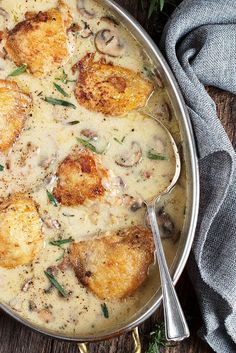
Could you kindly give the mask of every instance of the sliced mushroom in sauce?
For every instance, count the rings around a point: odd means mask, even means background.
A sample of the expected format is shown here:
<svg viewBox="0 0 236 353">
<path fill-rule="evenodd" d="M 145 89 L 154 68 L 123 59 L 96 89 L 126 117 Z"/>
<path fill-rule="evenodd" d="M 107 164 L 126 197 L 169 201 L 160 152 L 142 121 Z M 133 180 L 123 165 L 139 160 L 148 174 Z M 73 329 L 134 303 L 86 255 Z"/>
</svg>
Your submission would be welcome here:
<svg viewBox="0 0 236 353">
<path fill-rule="evenodd" d="M 176 231 L 174 223 L 170 215 L 166 212 L 164 207 L 161 207 L 157 212 L 157 216 L 158 224 L 160 228 L 161 233 L 161 237 L 164 239 L 171 238 L 174 240 L 176 236 Z"/>
<path fill-rule="evenodd" d="M 100 53 L 108 55 L 112 57 L 122 57 L 125 51 L 125 47 L 121 40 L 119 35 L 118 32 L 110 29 L 103 29 L 103 30 L 98 31 L 95 37 L 95 44 L 96 48 Z"/>
<path fill-rule="evenodd" d="M 77 8 L 80 14 L 85 17 L 89 19 L 90 19 L 95 17 L 95 12 L 87 9 L 86 6 L 86 1 L 84 0 L 77 0 Z"/>
<path fill-rule="evenodd" d="M 142 157 L 142 151 L 141 147 L 139 143 L 135 141 L 133 141 L 129 149 L 122 153 L 122 155 L 118 156 L 115 161 L 117 165 L 128 168 L 132 167 L 136 165 L 141 161 Z"/>
</svg>

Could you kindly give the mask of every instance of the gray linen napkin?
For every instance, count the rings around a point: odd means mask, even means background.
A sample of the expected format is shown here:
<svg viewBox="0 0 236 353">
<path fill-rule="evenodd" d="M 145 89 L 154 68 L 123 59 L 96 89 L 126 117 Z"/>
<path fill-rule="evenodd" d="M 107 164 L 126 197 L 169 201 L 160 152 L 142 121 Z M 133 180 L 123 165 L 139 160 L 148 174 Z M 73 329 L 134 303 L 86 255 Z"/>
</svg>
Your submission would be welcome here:
<svg viewBox="0 0 236 353">
<path fill-rule="evenodd" d="M 203 85 L 212 85 L 236 94 L 236 0 L 184 0 L 175 11 L 167 24 L 162 37 L 162 48 L 182 90 L 189 112 L 196 138 L 199 156 L 201 191 L 200 212 L 197 230 L 192 252 L 189 263 L 189 272 L 197 294 L 204 322 L 204 326 L 200 333 L 215 351 L 221 353 L 236 353 L 236 156 L 233 148 L 217 116 L 214 103 L 205 90 Z"/>
</svg>

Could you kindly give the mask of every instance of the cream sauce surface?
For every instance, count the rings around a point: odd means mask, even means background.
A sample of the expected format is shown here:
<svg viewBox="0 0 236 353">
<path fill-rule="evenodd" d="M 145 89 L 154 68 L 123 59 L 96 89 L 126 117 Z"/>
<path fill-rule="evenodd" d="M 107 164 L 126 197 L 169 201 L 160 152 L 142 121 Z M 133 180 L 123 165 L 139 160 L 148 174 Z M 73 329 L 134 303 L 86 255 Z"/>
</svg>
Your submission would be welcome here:
<svg viewBox="0 0 236 353">
<path fill-rule="evenodd" d="M 0 165 L 7 166 L 0 174 L 0 195 L 2 199 L 15 192 L 29 192 L 38 205 L 39 213 L 44 223 L 43 229 L 45 238 L 43 248 L 32 264 L 11 269 L 0 268 L 0 301 L 14 309 L 19 315 L 42 327 L 69 335 L 90 335 L 119 327 L 133 317 L 152 297 L 159 288 L 158 271 L 156 265 L 151 266 L 147 280 L 132 297 L 118 302 L 106 301 L 109 312 L 109 319 L 105 318 L 101 309 L 102 302 L 79 283 L 72 269 L 68 269 L 64 272 L 58 271 L 57 280 L 71 295 L 66 299 L 60 297 L 56 289 L 45 293 L 49 283 L 43 272 L 49 267 L 58 265 L 58 259 L 62 254 L 62 249 L 49 244 L 51 239 L 72 237 L 76 241 L 85 240 L 106 232 L 137 224 L 145 225 L 145 208 L 141 207 L 134 212 L 130 208 L 132 199 L 138 202 L 156 195 L 167 185 L 173 174 L 175 165 L 172 147 L 163 128 L 147 114 L 151 114 L 161 121 L 171 132 L 177 143 L 181 143 L 178 125 L 165 88 L 156 87 L 145 108 L 121 117 L 112 117 L 89 111 L 79 105 L 74 96 L 75 82 L 63 83 L 55 79 L 61 77 L 64 70 L 70 80 L 75 80 L 78 76 L 72 74 L 71 67 L 87 53 L 95 51 L 94 36 L 82 39 L 80 32 L 73 35 L 74 48 L 73 54 L 64 66 L 43 78 L 36 78 L 26 73 L 13 78 L 23 90 L 31 94 L 33 101 L 32 111 L 21 134 L 8 155 L 0 155 Z M 79 207 L 55 207 L 49 202 L 46 190 L 52 191 L 56 181 L 55 174 L 58 166 L 75 145 L 79 145 L 77 137 L 81 138 L 82 129 L 90 129 L 96 133 L 97 138 L 90 142 L 100 151 L 105 150 L 99 157 L 102 163 L 109 170 L 108 191 L 106 197 L 103 201 L 90 201 Z M 162 204 L 174 225 L 174 237 L 162 240 L 169 265 L 173 262 L 178 246 L 177 238 L 183 227 L 186 197 L 186 179 L 183 165 L 181 177 L 173 191 L 163 199 Z M 125 54 L 120 58 L 107 57 L 112 63 L 137 71 L 154 79 L 147 68 L 152 68 L 152 64 L 139 45 L 121 23 L 117 28 L 125 46 Z M 19 22 L 23 20 L 26 11 L 44 11 L 56 6 L 57 1 L 35 0 L 2 0 L 1 5 L 10 15 L 7 21 L 0 16 L 0 30 L 11 29 Z M 75 0 L 68 0 L 67 3 L 72 10 L 74 23 L 78 23 L 83 29 L 84 21 L 88 23 L 93 34 L 107 25 L 99 19 L 103 16 L 112 15 L 95 1 L 86 1 L 88 10 L 95 13 L 95 18 L 86 19 L 78 13 Z M 130 153 L 133 141 L 143 153 L 139 163 L 130 168 L 119 165 L 115 161 Z M 77 107 L 73 109 L 51 105 L 43 100 L 47 96 L 68 100 Z M 17 67 L 9 60 L 0 58 L 0 78 L 4 79 Z M 147 158 L 149 151 L 156 151 L 165 158 L 161 161 Z M 59 83 L 70 96 L 65 98 L 54 88 L 53 82 Z M 59 229 L 51 229 L 45 224 L 48 219 L 57 221 L 60 225 Z M 28 280 L 32 281 L 25 292 L 21 289 Z M 117 187 L 117 180 L 123 180 L 122 187 Z M 121 194 L 127 194 L 126 200 L 121 202 Z M 99 59 L 101 55 L 97 53 L 95 58 Z"/>
</svg>

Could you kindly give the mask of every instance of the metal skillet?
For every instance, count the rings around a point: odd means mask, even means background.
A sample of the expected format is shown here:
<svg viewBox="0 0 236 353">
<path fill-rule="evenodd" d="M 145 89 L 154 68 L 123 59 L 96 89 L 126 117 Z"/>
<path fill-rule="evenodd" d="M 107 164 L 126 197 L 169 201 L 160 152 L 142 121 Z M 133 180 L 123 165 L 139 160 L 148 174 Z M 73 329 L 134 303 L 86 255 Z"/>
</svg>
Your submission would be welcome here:
<svg viewBox="0 0 236 353">
<path fill-rule="evenodd" d="M 186 263 L 192 244 L 197 220 L 199 200 L 199 181 L 197 157 L 194 138 L 188 114 L 181 92 L 169 67 L 158 48 L 149 36 L 131 15 L 112 0 L 99 0 L 99 3 L 106 7 L 132 34 L 137 41 L 138 41 L 152 61 L 154 66 L 158 71 L 170 97 L 173 111 L 178 122 L 183 143 L 184 159 L 186 166 L 188 184 L 187 191 L 187 200 L 185 222 L 174 263 L 171 267 L 171 272 L 174 285 L 180 276 Z M 141 308 L 136 316 L 128 318 L 126 322 L 119 323 L 115 329 L 106 330 L 105 332 L 97 332 L 90 336 L 80 335 L 76 335 L 70 336 L 40 327 L 25 319 L 5 305 L 0 304 L 0 308 L 18 321 L 36 331 L 63 340 L 81 342 L 93 342 L 108 339 L 130 331 L 138 326 L 154 313 L 160 305 L 162 297 L 161 291 L 157 288 L 155 296 Z M 136 329 L 134 333 L 135 343 L 135 353 L 141 352 Z"/>
</svg>

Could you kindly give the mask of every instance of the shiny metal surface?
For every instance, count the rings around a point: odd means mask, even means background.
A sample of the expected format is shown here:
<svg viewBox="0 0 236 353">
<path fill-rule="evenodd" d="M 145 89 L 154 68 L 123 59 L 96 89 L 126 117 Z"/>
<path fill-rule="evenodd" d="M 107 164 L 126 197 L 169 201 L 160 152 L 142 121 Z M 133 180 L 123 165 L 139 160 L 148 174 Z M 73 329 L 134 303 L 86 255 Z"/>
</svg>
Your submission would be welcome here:
<svg viewBox="0 0 236 353">
<path fill-rule="evenodd" d="M 155 201 L 147 205 L 148 214 L 155 244 L 156 250 L 156 255 L 158 262 L 160 274 L 162 291 L 163 299 L 164 313 L 165 329 L 166 339 L 170 341 L 180 341 L 186 338 L 190 335 L 188 326 L 183 312 L 176 293 L 169 271 L 165 257 L 158 225 L 156 217 L 155 208 Z"/>
<path fill-rule="evenodd" d="M 183 142 L 183 151 L 186 164 L 188 183 L 188 200 L 186 210 L 186 218 L 182 236 L 181 237 L 178 250 L 171 271 L 171 276 L 175 285 L 182 272 L 190 252 L 194 236 L 197 220 L 199 201 L 199 184 L 198 163 L 193 133 L 186 106 L 182 97 L 180 90 L 170 69 L 160 51 L 150 37 L 133 17 L 125 10 L 111 0 L 97 0 L 113 12 L 117 17 L 134 36 L 139 41 L 143 48 L 152 60 L 156 68 L 159 72 L 167 89 L 179 124 Z M 143 307 L 139 311 L 135 317 L 127 318 L 127 322 L 121 324 L 115 329 L 109 331 L 97 333 L 90 336 L 68 336 L 52 331 L 44 329 L 22 318 L 15 312 L 8 307 L 2 304 L 0 306 L 5 312 L 18 321 L 36 331 L 52 337 L 70 341 L 85 342 L 97 341 L 111 338 L 132 330 L 153 314 L 160 305 L 162 298 L 161 290 L 158 290 L 153 298 Z"/>
<path fill-rule="evenodd" d="M 156 206 L 163 196 L 171 191 L 176 184 L 180 176 L 181 170 L 181 162 L 177 146 L 172 136 L 166 127 L 156 119 L 152 117 L 157 123 L 163 127 L 171 143 L 175 157 L 175 170 L 170 184 L 166 186 L 166 189 L 154 198 L 150 200 L 143 200 L 147 208 L 147 212 L 151 227 L 156 250 L 155 253 L 158 263 L 160 275 L 164 309 L 165 331 L 167 340 L 172 341 L 180 341 L 190 336 L 189 329 L 176 293 L 169 271 L 163 248 L 159 229 L 155 209 L 156 211 Z"/>
</svg>

